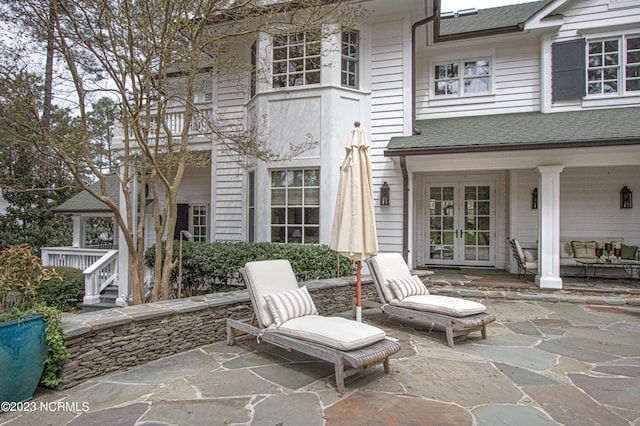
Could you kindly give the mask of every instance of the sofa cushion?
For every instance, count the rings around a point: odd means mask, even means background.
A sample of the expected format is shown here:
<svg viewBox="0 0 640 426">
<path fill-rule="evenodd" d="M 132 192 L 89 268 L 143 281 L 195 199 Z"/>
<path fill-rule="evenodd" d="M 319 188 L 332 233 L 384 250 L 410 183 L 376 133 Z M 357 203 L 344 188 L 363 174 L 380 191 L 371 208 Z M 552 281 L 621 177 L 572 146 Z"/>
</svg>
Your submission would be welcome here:
<svg viewBox="0 0 640 426">
<path fill-rule="evenodd" d="M 564 244 L 561 251 L 561 257 L 565 257 L 572 258 L 574 257 L 573 247 L 571 241 L 565 243 Z"/>
<path fill-rule="evenodd" d="M 639 247 L 637 246 L 629 246 L 622 244 L 621 249 L 621 259 L 630 260 L 636 260 L 636 253 Z"/>
<path fill-rule="evenodd" d="M 398 300 L 402 300 L 409 296 L 418 295 L 422 295 L 429 294 L 428 290 L 419 277 L 412 275 L 413 276 L 402 278 L 392 278 L 388 279 L 389 284 Z"/>
<path fill-rule="evenodd" d="M 289 320 L 281 326 L 277 328 L 278 332 L 292 337 L 313 342 L 332 347 L 339 350 L 348 351 L 364 347 L 384 339 L 386 335 L 384 331 L 376 327 L 363 323 L 341 317 L 329 317 L 314 315 L 309 315 Z"/>
<path fill-rule="evenodd" d="M 571 243 L 573 249 L 574 257 L 579 258 L 596 258 L 596 241 L 577 241 L 573 240 Z"/>
<path fill-rule="evenodd" d="M 267 302 L 271 314 L 277 327 L 279 327 L 288 320 L 299 317 L 309 315 L 317 315 L 317 309 L 306 288 L 304 286 L 297 289 L 265 295 L 264 297 Z"/>
</svg>

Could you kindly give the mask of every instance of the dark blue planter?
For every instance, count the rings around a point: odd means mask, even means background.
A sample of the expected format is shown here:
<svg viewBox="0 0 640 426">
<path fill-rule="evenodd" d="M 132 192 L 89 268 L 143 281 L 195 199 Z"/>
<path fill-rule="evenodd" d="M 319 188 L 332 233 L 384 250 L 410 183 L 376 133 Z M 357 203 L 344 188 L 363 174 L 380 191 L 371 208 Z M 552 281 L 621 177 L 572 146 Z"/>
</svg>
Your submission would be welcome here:
<svg viewBox="0 0 640 426">
<path fill-rule="evenodd" d="M 48 353 L 45 332 L 46 325 L 42 315 L 35 315 L 25 319 L 8 321 L 0 323 L 0 401 L 13 402 L 23 402 L 31 399 L 38 385 L 44 369 L 44 362 Z"/>
</svg>

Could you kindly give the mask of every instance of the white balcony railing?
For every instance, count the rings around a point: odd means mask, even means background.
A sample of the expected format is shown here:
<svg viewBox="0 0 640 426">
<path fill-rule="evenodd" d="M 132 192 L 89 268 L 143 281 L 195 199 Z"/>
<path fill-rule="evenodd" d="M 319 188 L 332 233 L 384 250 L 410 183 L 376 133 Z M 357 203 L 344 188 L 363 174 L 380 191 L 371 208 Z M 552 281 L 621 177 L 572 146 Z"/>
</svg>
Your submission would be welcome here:
<svg viewBox="0 0 640 426">
<path fill-rule="evenodd" d="M 200 136 L 207 135 L 211 133 L 210 125 L 214 119 L 214 111 L 210 108 L 203 108 L 196 113 L 192 120 L 189 132 L 190 137 L 198 138 Z M 167 128 L 175 137 L 181 134 L 184 127 L 184 110 L 176 109 L 164 115 Z M 119 124 L 115 127 L 113 143 L 115 148 L 122 148 L 124 135 L 121 125 Z M 151 117 L 151 129 L 155 128 L 157 121 L 155 117 Z M 166 134 L 163 133 L 162 139 L 166 138 Z"/>
</svg>

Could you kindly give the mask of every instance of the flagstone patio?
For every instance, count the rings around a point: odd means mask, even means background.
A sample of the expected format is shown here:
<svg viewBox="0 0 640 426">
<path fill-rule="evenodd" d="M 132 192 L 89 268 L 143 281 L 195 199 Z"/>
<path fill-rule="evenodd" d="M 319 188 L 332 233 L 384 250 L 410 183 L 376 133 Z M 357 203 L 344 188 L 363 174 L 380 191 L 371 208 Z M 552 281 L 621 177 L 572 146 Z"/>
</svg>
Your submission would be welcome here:
<svg viewBox="0 0 640 426">
<path fill-rule="evenodd" d="M 39 390 L 33 402 L 34 411 L 9 412 L 0 415 L 0 424 L 21 425 L 155 424 L 212 425 L 236 424 L 255 425 L 325 425 L 400 424 L 480 425 L 514 424 L 531 425 L 640 425 L 640 307 L 547 302 L 543 300 L 506 300 L 490 299 L 483 302 L 498 320 L 488 326 L 488 340 L 476 333 L 458 339 L 454 348 L 447 347 L 443 334 L 429 333 L 423 324 L 388 317 L 375 310 L 364 310 L 364 321 L 378 326 L 402 342 L 402 350 L 392 358 L 390 376 L 376 366 L 346 380 L 347 392 L 342 397 L 336 392 L 332 366 L 300 354 L 258 344 L 253 338 L 241 338 L 234 347 L 220 342 L 161 359 L 141 366 L 95 378 L 80 385 L 61 391 Z M 61 402 L 67 403 L 52 411 L 41 409 L 40 403 Z"/>
</svg>

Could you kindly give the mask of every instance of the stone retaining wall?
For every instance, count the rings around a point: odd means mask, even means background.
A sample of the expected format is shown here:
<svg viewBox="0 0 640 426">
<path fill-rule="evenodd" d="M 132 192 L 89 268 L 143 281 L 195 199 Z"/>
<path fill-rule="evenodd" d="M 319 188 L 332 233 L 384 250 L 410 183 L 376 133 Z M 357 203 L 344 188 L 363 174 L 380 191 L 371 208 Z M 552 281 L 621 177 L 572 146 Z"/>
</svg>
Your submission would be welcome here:
<svg viewBox="0 0 640 426">
<path fill-rule="evenodd" d="M 226 339 L 226 318 L 248 319 L 253 313 L 247 291 L 243 290 L 160 302 L 81 314 L 64 316 L 65 344 L 70 356 L 62 371 L 63 388 L 73 386 L 88 379 L 124 369 Z M 356 292 L 354 279 L 333 279 L 304 283 L 309 290 L 320 314 L 326 315 L 352 310 L 352 302 Z M 375 291 L 370 279 L 363 279 L 362 298 L 373 298 Z"/>
</svg>

